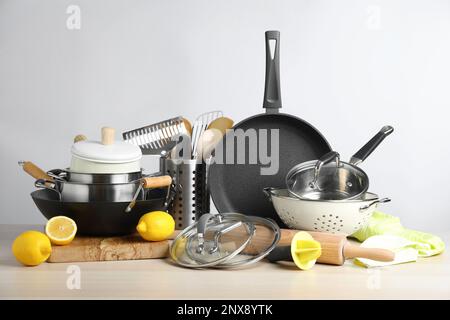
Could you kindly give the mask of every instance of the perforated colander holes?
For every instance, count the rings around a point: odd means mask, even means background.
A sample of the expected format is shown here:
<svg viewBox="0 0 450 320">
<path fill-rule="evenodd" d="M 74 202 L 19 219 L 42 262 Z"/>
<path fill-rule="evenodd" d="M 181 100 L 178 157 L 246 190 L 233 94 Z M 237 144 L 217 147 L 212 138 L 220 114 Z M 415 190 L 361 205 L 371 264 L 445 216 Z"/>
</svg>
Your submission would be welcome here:
<svg viewBox="0 0 450 320">
<path fill-rule="evenodd" d="M 313 225 L 314 230 L 330 232 L 333 233 L 341 231 L 344 225 L 344 221 L 343 220 L 340 216 L 331 214 L 322 214 L 321 217 L 317 217 L 316 220 Z"/>
<path fill-rule="evenodd" d="M 284 222 L 288 225 L 293 224 L 294 222 L 294 220 L 292 216 L 288 210 L 284 209 L 279 209 L 281 210 L 281 214 L 284 219 Z"/>
</svg>

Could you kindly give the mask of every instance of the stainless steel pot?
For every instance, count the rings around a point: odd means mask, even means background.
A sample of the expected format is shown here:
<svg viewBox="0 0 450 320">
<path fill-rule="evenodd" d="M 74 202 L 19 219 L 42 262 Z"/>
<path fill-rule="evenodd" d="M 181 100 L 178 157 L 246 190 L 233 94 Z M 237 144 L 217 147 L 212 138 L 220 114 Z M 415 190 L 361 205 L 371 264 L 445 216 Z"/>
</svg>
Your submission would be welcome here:
<svg viewBox="0 0 450 320">
<path fill-rule="evenodd" d="M 98 202 L 130 202 L 134 200 L 141 200 L 145 199 L 146 189 L 157 188 L 170 187 L 172 180 L 170 176 L 154 176 L 152 177 L 145 177 L 131 182 L 110 184 L 102 183 L 95 183 L 91 184 L 71 182 L 56 179 L 50 180 L 38 179 L 35 183 L 35 187 L 48 189 L 58 193 L 60 200 L 64 202 L 89 202 L 93 201 Z"/>
<path fill-rule="evenodd" d="M 384 126 L 377 134 L 352 156 L 348 163 L 341 161 L 338 153 L 334 151 L 330 151 L 318 160 L 314 160 L 302 163 L 292 168 L 288 173 L 286 177 L 286 184 L 291 194 L 301 199 L 316 200 L 334 200 L 357 199 L 367 192 L 369 187 L 369 176 L 360 168 L 357 165 L 366 159 L 388 135 L 392 133 L 394 129 L 390 126 Z"/>
</svg>

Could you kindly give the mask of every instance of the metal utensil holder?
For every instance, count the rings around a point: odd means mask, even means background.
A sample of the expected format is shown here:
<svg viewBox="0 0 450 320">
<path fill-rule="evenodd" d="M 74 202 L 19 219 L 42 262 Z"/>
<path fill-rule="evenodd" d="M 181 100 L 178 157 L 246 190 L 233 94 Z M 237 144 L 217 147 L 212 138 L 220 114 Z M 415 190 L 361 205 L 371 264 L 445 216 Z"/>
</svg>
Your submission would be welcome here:
<svg viewBox="0 0 450 320">
<path fill-rule="evenodd" d="M 169 212 L 173 217 L 175 221 L 177 230 L 183 229 L 194 223 L 203 213 L 209 213 L 210 205 L 210 197 L 207 188 L 207 165 L 196 160 L 180 159 L 165 159 L 165 171 L 177 180 L 176 194 L 169 208 Z"/>
</svg>

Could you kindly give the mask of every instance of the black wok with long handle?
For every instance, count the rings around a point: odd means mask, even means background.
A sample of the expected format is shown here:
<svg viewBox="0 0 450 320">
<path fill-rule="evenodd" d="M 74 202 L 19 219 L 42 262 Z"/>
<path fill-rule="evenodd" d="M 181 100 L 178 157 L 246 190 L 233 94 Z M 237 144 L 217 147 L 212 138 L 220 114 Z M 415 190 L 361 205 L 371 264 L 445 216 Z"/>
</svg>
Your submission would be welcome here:
<svg viewBox="0 0 450 320">
<path fill-rule="evenodd" d="M 95 236 L 106 236 L 125 235 L 135 232 L 137 223 L 142 215 L 151 211 L 161 210 L 165 211 L 173 199 L 176 191 L 170 186 L 172 179 L 168 176 L 143 177 L 135 182 L 112 184 L 101 183 L 97 184 L 84 184 L 78 183 L 74 184 L 53 178 L 31 162 L 20 162 L 26 172 L 37 179 L 36 184 L 44 188 L 31 193 L 31 197 L 38 208 L 47 219 L 61 215 L 71 218 L 76 222 L 79 234 Z M 140 186 L 146 190 L 138 200 L 136 196 Z M 62 197 L 62 188 L 66 188 L 66 197 Z M 122 197 L 114 194 L 119 193 L 127 192 Z M 127 186 L 132 189 L 123 189 Z M 107 201 L 113 199 L 118 201 Z M 73 201 L 78 199 L 82 201 Z"/>
<path fill-rule="evenodd" d="M 63 215 L 73 219 L 77 225 L 78 233 L 83 235 L 98 236 L 107 236 L 126 235 L 136 232 L 136 227 L 141 216 L 144 214 L 152 211 L 161 210 L 165 211 L 167 207 L 167 189 L 154 189 L 149 191 L 146 200 L 136 201 L 132 211 L 126 214 L 125 211 L 130 202 L 98 202 L 94 201 L 88 202 L 64 202 L 60 201 L 57 193 L 47 189 L 41 189 L 31 193 L 32 199 L 42 214 L 48 219 L 57 216 Z"/>
<path fill-rule="evenodd" d="M 249 215 L 271 218 L 277 221 L 280 225 L 284 225 L 278 217 L 271 203 L 267 200 L 262 191 L 266 187 L 284 187 L 286 174 L 296 164 L 310 160 L 317 159 L 331 150 L 330 145 L 318 130 L 300 118 L 286 114 L 278 113 L 281 106 L 281 99 L 279 65 L 279 53 L 280 33 L 276 31 L 267 31 L 265 35 L 266 49 L 266 70 L 265 87 L 263 107 L 266 109 L 266 113 L 247 118 L 234 126 L 232 131 L 227 134 L 221 144 L 223 148 L 221 154 L 225 154 L 227 141 L 238 128 L 246 131 L 250 129 L 257 131 L 255 142 L 259 151 L 262 142 L 266 142 L 268 154 L 272 156 L 272 161 L 269 165 L 259 157 L 257 162 L 252 164 L 249 160 L 250 149 L 248 144 L 245 149 L 245 163 L 239 164 L 237 152 L 238 145 L 234 142 L 234 156 L 229 159 L 211 164 L 209 171 L 209 189 L 215 205 L 219 212 L 238 212 Z M 277 145 L 271 145 L 272 133 L 276 138 L 276 133 L 270 129 L 278 129 L 279 139 Z M 274 174 L 261 174 L 261 169 L 272 166 Z M 262 135 L 260 129 L 267 129 L 267 135 Z"/>
</svg>

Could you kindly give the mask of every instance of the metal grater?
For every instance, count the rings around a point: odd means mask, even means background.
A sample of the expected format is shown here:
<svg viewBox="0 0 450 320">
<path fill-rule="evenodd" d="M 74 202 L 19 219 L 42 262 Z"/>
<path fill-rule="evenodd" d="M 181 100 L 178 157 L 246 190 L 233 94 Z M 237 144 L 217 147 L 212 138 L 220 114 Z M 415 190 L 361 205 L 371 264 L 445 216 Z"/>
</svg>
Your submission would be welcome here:
<svg viewBox="0 0 450 320">
<path fill-rule="evenodd" d="M 123 133 L 122 135 L 124 140 L 140 147 L 144 155 L 154 155 L 161 154 L 162 151 L 167 151 L 171 149 L 176 145 L 177 141 L 173 140 L 174 137 L 180 134 L 188 134 L 188 131 L 185 125 L 183 117 L 176 117 L 137 129 L 131 130 Z"/>
</svg>

